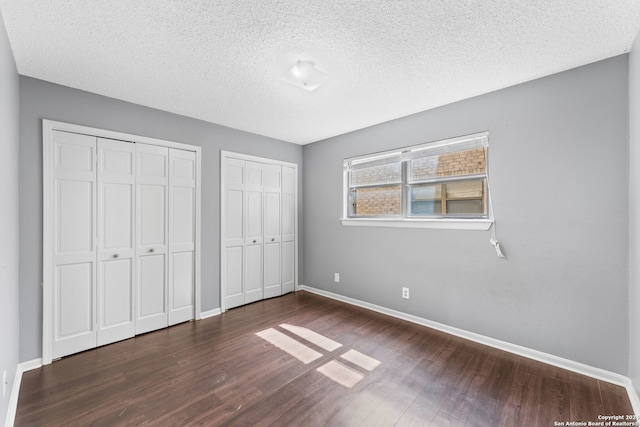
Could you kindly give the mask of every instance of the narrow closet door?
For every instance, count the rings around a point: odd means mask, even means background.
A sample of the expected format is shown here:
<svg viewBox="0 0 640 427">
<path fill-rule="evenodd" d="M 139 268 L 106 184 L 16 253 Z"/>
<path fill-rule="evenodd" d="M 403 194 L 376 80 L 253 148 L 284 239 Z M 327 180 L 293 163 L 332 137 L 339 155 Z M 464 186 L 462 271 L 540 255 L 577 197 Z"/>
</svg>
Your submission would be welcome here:
<svg viewBox="0 0 640 427">
<path fill-rule="evenodd" d="M 55 225 L 53 240 L 53 261 L 54 271 L 52 296 L 53 300 L 53 332 L 52 357 L 56 358 L 88 349 L 96 346 L 95 310 L 96 274 L 96 230 L 95 200 L 96 178 L 96 137 L 57 131 L 53 131 L 54 157 L 54 180 L 53 185 Z"/>
<path fill-rule="evenodd" d="M 137 220 L 136 224 L 137 244 L 137 306 L 136 335 L 168 326 L 167 307 L 167 272 L 168 264 L 167 260 L 168 224 L 167 218 L 168 156 L 168 148 L 154 146 L 143 144 L 136 144 Z"/>
<path fill-rule="evenodd" d="M 131 337 L 135 335 L 134 302 L 134 245 L 135 161 L 135 145 L 131 143 L 99 138 L 98 143 L 98 186 L 97 191 L 98 249 L 97 346 L 103 345 Z"/>
<path fill-rule="evenodd" d="M 264 298 L 271 298 L 282 294 L 281 270 L 281 166 L 277 165 L 268 165 L 263 165 L 264 177 L 264 189 L 263 193 L 264 201 Z"/>
<path fill-rule="evenodd" d="M 196 157 L 195 152 L 174 149 L 170 149 L 169 155 L 169 279 L 168 300 L 169 304 L 168 321 L 170 325 L 194 319 L 195 250 L 195 193 L 196 171 Z"/>
<path fill-rule="evenodd" d="M 223 165 L 224 181 L 223 191 L 224 209 L 222 213 L 222 229 L 223 248 L 221 272 L 222 290 L 226 310 L 244 304 L 244 218 L 244 161 L 235 159 L 226 159 Z"/>
<path fill-rule="evenodd" d="M 244 272 L 245 298 L 244 303 L 246 304 L 263 299 L 263 186 L 263 164 L 254 162 L 245 161 L 245 203 L 246 207 L 245 222 L 246 235 L 245 236 L 245 255 Z"/>
<path fill-rule="evenodd" d="M 295 213 L 296 206 L 295 203 L 295 184 L 296 180 L 295 173 L 295 169 L 284 165 L 282 168 L 282 262 L 282 294 L 294 291 L 295 285 Z"/>
</svg>

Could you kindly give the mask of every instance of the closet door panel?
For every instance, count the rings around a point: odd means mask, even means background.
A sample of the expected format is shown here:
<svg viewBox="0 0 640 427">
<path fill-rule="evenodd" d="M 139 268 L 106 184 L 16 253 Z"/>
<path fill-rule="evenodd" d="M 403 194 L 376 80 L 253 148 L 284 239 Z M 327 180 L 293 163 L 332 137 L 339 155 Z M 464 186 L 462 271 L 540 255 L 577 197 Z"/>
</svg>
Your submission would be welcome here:
<svg viewBox="0 0 640 427">
<path fill-rule="evenodd" d="M 264 185 L 264 174 L 263 169 L 264 165 L 261 163 L 249 161 L 246 161 L 244 166 L 245 168 L 245 187 L 255 190 L 262 189 Z"/>
<path fill-rule="evenodd" d="M 295 168 L 284 166 L 282 168 L 282 261 L 282 293 L 291 292 L 295 290 L 295 240 L 296 226 L 295 222 L 296 214 L 295 192 L 296 186 Z"/>
<path fill-rule="evenodd" d="M 165 315 L 165 291 L 164 287 L 158 285 L 165 283 L 166 279 L 165 274 L 165 254 L 151 255 L 140 257 L 139 264 L 139 292 L 140 298 L 138 316 L 139 321 L 143 324 L 149 324 L 145 320 L 153 319 Z M 166 315 L 164 321 L 157 322 L 166 326 Z M 139 331 L 136 333 L 144 333 Z"/>
<path fill-rule="evenodd" d="M 293 194 L 283 194 L 282 195 L 282 294 L 295 291 L 295 202 L 295 198 Z"/>
<path fill-rule="evenodd" d="M 244 227 L 242 214 L 244 210 L 243 191 L 235 189 L 228 189 L 225 191 L 226 203 L 226 214 L 227 218 L 226 231 L 226 240 L 227 244 L 232 245 L 241 244 L 244 236 Z"/>
<path fill-rule="evenodd" d="M 94 310 L 94 262 L 87 262 L 56 266 L 56 279 L 54 285 L 54 313 L 55 317 L 54 326 L 53 358 L 61 357 L 91 348 L 96 347 L 96 335 L 93 316 Z"/>
<path fill-rule="evenodd" d="M 280 234 L 281 218 L 280 193 L 269 192 L 264 194 L 265 204 L 264 214 L 265 240 L 266 242 L 273 241 L 278 241 L 282 238 Z"/>
<path fill-rule="evenodd" d="M 92 311 L 93 292 L 91 284 L 92 284 L 93 269 L 92 263 L 73 263 L 75 264 L 62 265 L 57 268 L 58 275 L 57 287 L 58 295 L 59 323 L 58 334 L 61 338 L 75 336 L 86 333 L 91 331 L 93 327 Z"/>
<path fill-rule="evenodd" d="M 263 191 L 264 177 L 263 164 L 257 162 L 245 161 L 245 183 L 244 188 L 246 209 L 244 217 L 245 228 L 246 232 L 244 249 L 245 253 L 244 268 L 244 303 L 246 304 L 263 299 L 263 281 L 262 272 L 263 254 Z"/>
<path fill-rule="evenodd" d="M 108 328 L 125 324 L 132 324 L 132 282 L 131 278 L 133 270 L 132 259 L 105 261 L 101 273 L 101 280 L 104 285 L 100 295 L 101 305 L 103 309 L 103 320 L 101 324 L 102 328 Z M 131 330 L 129 337 L 133 335 L 133 330 Z"/>
<path fill-rule="evenodd" d="M 185 248 L 193 248 L 194 241 L 195 197 L 195 188 L 191 187 L 178 187 L 172 185 L 171 204 L 171 223 L 172 227 L 171 234 L 172 238 L 171 243 L 174 245 L 185 245 Z"/>
<path fill-rule="evenodd" d="M 244 303 L 246 304 L 263 299 L 262 273 L 263 249 L 263 244 L 248 244 L 245 248 L 245 252 L 246 256 L 244 268 L 245 274 L 244 278 L 245 286 L 245 298 Z"/>
<path fill-rule="evenodd" d="M 263 164 L 254 162 L 247 161 L 245 164 L 245 183 L 244 188 L 246 210 L 244 217 L 244 222 L 246 231 L 245 240 L 245 245 L 251 245 L 262 244 L 263 240 Z"/>
<path fill-rule="evenodd" d="M 269 298 L 281 295 L 282 293 L 281 279 L 280 262 L 280 242 L 271 243 L 270 241 L 264 244 L 264 298 Z"/>
<path fill-rule="evenodd" d="M 163 247 L 166 245 L 166 217 L 165 213 L 166 207 L 166 185 L 162 184 L 158 185 L 152 184 L 138 184 L 139 214 L 140 239 L 138 245 L 150 247 L 159 245 Z"/>
<path fill-rule="evenodd" d="M 100 267 L 98 303 L 99 323 L 97 346 L 107 344 L 132 337 L 135 333 L 135 326 L 133 316 L 133 258 L 102 261 Z"/>
<path fill-rule="evenodd" d="M 135 145 L 130 143 L 99 138 L 98 143 L 98 272 L 98 296 L 97 300 L 98 318 L 98 326 L 97 345 L 103 345 L 134 336 L 135 332 L 134 305 L 135 286 L 134 263 L 134 249 L 135 161 Z"/>
<path fill-rule="evenodd" d="M 265 202 L 265 208 L 264 213 L 265 219 L 264 268 L 264 297 L 268 298 L 281 295 L 282 291 L 280 271 L 280 249 L 281 236 L 280 233 L 280 194 L 271 192 L 264 194 Z"/>
<path fill-rule="evenodd" d="M 194 291 L 195 269 L 195 200 L 196 158 L 194 152 L 171 149 L 169 155 L 169 267 L 170 273 L 169 277 L 168 300 L 169 305 L 168 320 L 169 325 L 175 324 L 193 319 L 195 312 Z"/>
<path fill-rule="evenodd" d="M 264 173 L 264 185 L 265 191 L 276 191 L 280 192 L 282 185 L 281 166 L 269 164 L 265 164 L 263 167 Z"/>
<path fill-rule="evenodd" d="M 107 250 L 111 250 L 126 249 L 133 252 L 133 223 L 134 201 L 134 187 L 133 182 L 129 183 L 107 182 L 101 181 L 99 191 L 101 193 L 99 213 L 103 216 L 100 225 L 100 230 L 102 231 L 101 244 L 102 249 Z"/>
<path fill-rule="evenodd" d="M 93 256 L 94 234 L 94 181 L 85 181 L 66 179 L 61 179 L 56 182 L 56 203 L 58 207 L 57 224 L 57 247 L 56 256 L 61 257 L 68 255 L 73 257 L 82 255 Z"/>
<path fill-rule="evenodd" d="M 263 225 L 263 205 L 262 200 L 263 196 L 261 191 L 248 190 L 246 193 L 246 203 L 247 207 L 246 224 L 247 233 L 246 240 L 246 244 L 261 244 L 263 239 L 262 231 Z"/>
<path fill-rule="evenodd" d="M 264 264 L 263 268 L 264 276 L 264 297 L 269 298 L 282 295 L 281 269 L 281 223 L 282 219 L 281 212 L 281 191 L 282 187 L 281 172 L 282 168 L 278 165 L 264 165 L 264 238 Z"/>
<path fill-rule="evenodd" d="M 143 144 L 136 144 L 136 179 L 137 219 L 136 223 L 137 245 L 137 306 L 136 335 L 168 326 L 167 290 L 168 262 L 167 257 L 168 235 L 168 164 L 169 150 L 163 147 L 159 147 Z"/>
<path fill-rule="evenodd" d="M 283 241 L 290 241 L 294 240 L 295 232 L 295 196 L 292 194 L 286 194 L 282 193 L 282 237 Z"/>
<path fill-rule="evenodd" d="M 237 159 L 227 159 L 223 165 L 224 183 L 222 190 L 224 205 L 222 216 L 222 238 L 223 246 L 221 256 L 221 268 L 222 296 L 226 310 L 244 304 L 244 258 L 245 224 L 244 216 L 245 210 L 245 195 L 244 190 L 245 178 L 245 162 Z"/>
<path fill-rule="evenodd" d="M 295 245 L 293 241 L 282 242 L 282 292 L 283 294 L 294 291 L 295 285 Z"/>
<path fill-rule="evenodd" d="M 84 135 L 54 131 L 53 136 L 54 163 L 52 188 L 54 216 L 53 255 L 53 275 L 52 298 L 53 333 L 52 356 L 56 358 L 91 348 L 96 346 L 95 308 L 96 278 L 96 196 L 96 138 Z"/>
<path fill-rule="evenodd" d="M 170 324 L 173 324 L 193 319 L 194 295 L 193 289 L 194 279 L 194 255 L 192 251 L 172 253 L 171 280 L 172 286 L 170 294 L 170 316 L 174 316 L 172 320 L 170 318 Z M 181 317 L 180 310 L 185 312 Z"/>
<path fill-rule="evenodd" d="M 243 284 L 244 270 L 244 253 L 243 246 L 233 246 L 225 249 L 226 251 L 225 262 L 225 272 L 223 280 L 225 280 L 226 286 L 226 294 L 224 295 L 227 309 L 236 307 L 244 304 L 244 288 Z"/>
</svg>

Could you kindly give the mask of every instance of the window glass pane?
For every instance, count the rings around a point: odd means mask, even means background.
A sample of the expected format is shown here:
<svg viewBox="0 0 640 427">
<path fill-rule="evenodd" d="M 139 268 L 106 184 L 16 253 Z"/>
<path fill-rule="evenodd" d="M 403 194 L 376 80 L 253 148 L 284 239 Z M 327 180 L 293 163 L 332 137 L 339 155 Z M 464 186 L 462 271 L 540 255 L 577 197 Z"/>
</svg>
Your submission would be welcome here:
<svg viewBox="0 0 640 427">
<path fill-rule="evenodd" d="M 483 210 L 482 200 L 458 200 L 456 201 L 447 201 L 447 214 L 452 215 L 473 215 L 475 216 L 484 213 Z"/>
<path fill-rule="evenodd" d="M 401 185 L 394 186 L 358 188 L 351 190 L 352 215 L 369 215 L 373 216 L 382 215 L 400 215 L 402 210 L 401 203 Z"/>
<path fill-rule="evenodd" d="M 422 215 L 426 216 L 437 215 L 441 215 L 442 213 L 441 201 L 442 187 L 440 184 L 429 184 L 427 185 L 412 186 L 409 191 L 410 203 L 410 215 Z"/>
<path fill-rule="evenodd" d="M 401 182 L 401 170 L 402 172 L 401 162 L 396 162 L 370 167 L 359 168 L 351 171 L 351 186 L 380 185 L 380 184 L 395 183 Z"/>
<path fill-rule="evenodd" d="M 446 191 L 447 199 L 475 198 L 482 199 L 483 195 L 484 180 L 477 180 L 473 181 L 465 181 L 446 183 Z"/>
<path fill-rule="evenodd" d="M 484 173 L 486 172 L 486 163 L 485 148 L 479 148 L 470 150 L 460 151 L 432 156 L 418 158 L 410 161 L 410 181 L 416 181 L 428 179 Z"/>
<path fill-rule="evenodd" d="M 452 216 L 456 217 L 465 216 L 479 216 L 486 215 L 486 198 L 484 197 L 485 185 L 485 179 L 480 180 L 458 181 L 445 183 L 423 184 L 412 185 L 409 189 L 409 215 L 414 216 Z"/>
</svg>

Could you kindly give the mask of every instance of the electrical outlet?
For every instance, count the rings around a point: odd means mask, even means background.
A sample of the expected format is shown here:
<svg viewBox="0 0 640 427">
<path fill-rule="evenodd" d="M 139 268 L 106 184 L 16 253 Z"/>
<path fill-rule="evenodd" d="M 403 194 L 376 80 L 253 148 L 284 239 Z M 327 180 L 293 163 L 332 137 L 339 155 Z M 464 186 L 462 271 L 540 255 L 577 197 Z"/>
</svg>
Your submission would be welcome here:
<svg viewBox="0 0 640 427">
<path fill-rule="evenodd" d="M 3 374 L 2 383 L 3 381 L 3 398 L 6 394 L 6 388 L 8 383 L 7 378 L 7 371 L 5 370 Z"/>
<path fill-rule="evenodd" d="M 405 287 L 403 287 L 402 290 L 402 298 L 407 299 L 411 298 L 410 297 L 409 294 L 409 288 Z"/>
<path fill-rule="evenodd" d="M 338 273 L 334 273 L 334 282 L 339 283 L 340 281 L 340 274 Z"/>
</svg>

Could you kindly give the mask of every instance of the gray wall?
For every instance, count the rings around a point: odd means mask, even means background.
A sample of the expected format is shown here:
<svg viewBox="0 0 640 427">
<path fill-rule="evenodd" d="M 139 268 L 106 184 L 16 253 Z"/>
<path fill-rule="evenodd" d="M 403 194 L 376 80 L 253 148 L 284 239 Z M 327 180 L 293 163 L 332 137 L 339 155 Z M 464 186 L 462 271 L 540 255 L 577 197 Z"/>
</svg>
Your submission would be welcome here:
<svg viewBox="0 0 640 427">
<path fill-rule="evenodd" d="M 5 423 L 10 395 L 19 358 L 19 324 L 18 303 L 19 299 L 18 262 L 19 245 L 18 234 L 19 215 L 18 208 L 19 199 L 18 186 L 19 180 L 18 161 L 19 139 L 19 78 L 9 44 L 2 16 L 0 15 L 0 176 L 0 298 L 2 304 L 0 311 L 0 381 L 5 370 L 8 378 L 7 392 L 5 396 L 0 393 L 0 425 Z"/>
<path fill-rule="evenodd" d="M 20 242 L 20 361 L 26 361 L 41 357 L 42 353 L 42 254 L 42 118 L 202 146 L 202 310 L 208 310 L 220 307 L 219 258 L 219 182 L 220 149 L 227 150 L 295 163 L 299 165 L 299 179 L 302 175 L 302 146 L 292 144 L 157 110 L 21 76 L 20 85 Z M 302 231 L 302 222 L 298 225 Z"/>
<path fill-rule="evenodd" d="M 625 375 L 628 367 L 628 140 L 628 57 L 624 55 L 309 145 L 304 147 L 304 275 L 303 284 L 393 309 Z M 490 134 L 490 175 L 498 237 L 508 258 L 499 260 L 489 243 L 489 232 L 342 226 L 339 220 L 342 210 L 342 162 L 344 158 L 487 130 Z M 411 300 L 402 300 L 400 287 L 410 287 Z M 333 283 L 333 272 L 341 273 L 341 284 Z"/>
<path fill-rule="evenodd" d="M 640 35 L 639 35 L 629 56 L 629 121 L 630 144 L 629 167 L 630 182 L 629 199 L 630 208 L 629 219 L 629 236 L 630 241 L 629 260 L 629 278 L 630 282 L 629 305 L 630 328 L 629 333 L 629 371 L 628 375 L 631 379 L 637 393 L 640 394 L 640 253 Z"/>
</svg>

